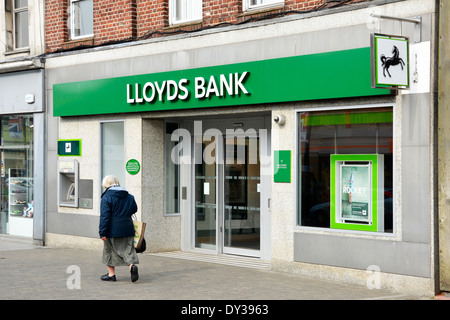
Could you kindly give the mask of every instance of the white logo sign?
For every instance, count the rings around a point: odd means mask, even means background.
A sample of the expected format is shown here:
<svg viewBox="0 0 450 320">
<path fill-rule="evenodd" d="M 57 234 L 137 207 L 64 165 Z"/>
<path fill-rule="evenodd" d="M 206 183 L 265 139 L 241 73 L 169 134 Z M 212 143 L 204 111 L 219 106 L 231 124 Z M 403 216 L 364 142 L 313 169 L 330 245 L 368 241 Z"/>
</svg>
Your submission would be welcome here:
<svg viewBox="0 0 450 320">
<path fill-rule="evenodd" d="M 392 86 L 409 87 L 408 42 L 406 38 L 396 38 L 380 35 L 374 35 L 373 42 L 373 55 L 375 86 Z"/>
</svg>

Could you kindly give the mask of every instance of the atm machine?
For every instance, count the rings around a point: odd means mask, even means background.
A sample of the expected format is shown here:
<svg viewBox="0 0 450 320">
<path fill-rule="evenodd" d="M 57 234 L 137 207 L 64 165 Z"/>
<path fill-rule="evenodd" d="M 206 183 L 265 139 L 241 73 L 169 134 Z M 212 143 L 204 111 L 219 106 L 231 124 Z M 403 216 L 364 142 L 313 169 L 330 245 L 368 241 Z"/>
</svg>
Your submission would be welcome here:
<svg viewBox="0 0 450 320">
<path fill-rule="evenodd" d="M 77 160 L 63 160 L 59 159 L 58 162 L 58 205 L 65 207 L 78 207 L 78 193 L 79 179 L 78 164 Z"/>
</svg>

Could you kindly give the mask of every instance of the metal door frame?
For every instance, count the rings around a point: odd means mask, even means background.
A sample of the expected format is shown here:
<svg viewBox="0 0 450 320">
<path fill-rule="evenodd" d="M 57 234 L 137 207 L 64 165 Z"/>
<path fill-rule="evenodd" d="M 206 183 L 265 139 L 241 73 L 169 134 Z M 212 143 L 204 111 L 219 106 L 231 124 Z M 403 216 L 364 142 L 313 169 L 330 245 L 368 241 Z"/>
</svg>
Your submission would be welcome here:
<svg viewBox="0 0 450 320">
<path fill-rule="evenodd" d="M 270 126 L 270 116 L 263 116 L 259 117 L 214 120 L 216 119 L 207 119 L 203 123 L 202 133 L 193 131 L 193 126 L 194 120 L 187 120 L 184 125 L 191 133 L 191 148 L 192 152 L 190 165 L 185 165 L 182 169 L 181 184 L 187 186 L 184 199 L 187 200 L 183 207 L 186 214 L 182 216 L 181 226 L 182 230 L 181 240 L 182 242 L 181 246 L 182 250 L 216 255 L 225 254 L 242 255 L 247 256 L 258 257 L 264 260 L 270 260 L 271 256 L 271 234 L 270 230 L 271 222 L 270 211 L 271 179 L 271 159 Z M 262 165 L 261 169 L 260 212 L 260 250 L 242 249 L 232 248 L 232 250 L 224 249 L 224 166 L 222 163 L 216 164 L 216 244 L 215 249 L 195 248 L 195 159 L 195 139 L 201 134 L 202 138 L 211 129 L 216 129 L 225 137 L 226 128 L 231 128 L 235 127 L 236 123 L 241 124 L 245 127 L 247 125 L 254 125 L 258 129 L 265 129 L 267 133 L 265 137 L 261 137 L 258 130 L 258 136 L 260 140 L 260 162 L 265 162 L 264 176 Z M 216 160 L 219 157 L 224 160 L 224 143 L 221 148 L 216 146 Z M 261 147 L 264 143 L 265 147 Z M 247 130 L 243 128 L 244 132 Z"/>
</svg>

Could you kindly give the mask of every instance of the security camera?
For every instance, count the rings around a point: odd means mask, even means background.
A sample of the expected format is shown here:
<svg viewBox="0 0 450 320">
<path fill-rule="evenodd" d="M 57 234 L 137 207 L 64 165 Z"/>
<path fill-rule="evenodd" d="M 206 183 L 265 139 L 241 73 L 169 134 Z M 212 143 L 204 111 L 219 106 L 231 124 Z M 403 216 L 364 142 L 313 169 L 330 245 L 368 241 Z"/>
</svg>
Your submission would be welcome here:
<svg viewBox="0 0 450 320">
<path fill-rule="evenodd" d="M 277 125 L 281 125 L 285 124 L 286 119 L 284 115 L 275 115 L 273 119 L 275 123 L 279 124 Z"/>
</svg>

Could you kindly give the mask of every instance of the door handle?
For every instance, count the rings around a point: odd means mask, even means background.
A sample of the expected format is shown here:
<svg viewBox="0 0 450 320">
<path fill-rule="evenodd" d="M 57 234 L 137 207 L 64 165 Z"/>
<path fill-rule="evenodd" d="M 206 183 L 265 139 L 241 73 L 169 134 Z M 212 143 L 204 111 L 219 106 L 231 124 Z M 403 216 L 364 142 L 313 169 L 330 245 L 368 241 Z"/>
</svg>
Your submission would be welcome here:
<svg viewBox="0 0 450 320">
<path fill-rule="evenodd" d="M 268 210 L 270 213 L 271 209 L 271 198 L 268 198 Z"/>
</svg>

